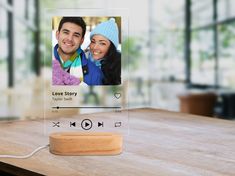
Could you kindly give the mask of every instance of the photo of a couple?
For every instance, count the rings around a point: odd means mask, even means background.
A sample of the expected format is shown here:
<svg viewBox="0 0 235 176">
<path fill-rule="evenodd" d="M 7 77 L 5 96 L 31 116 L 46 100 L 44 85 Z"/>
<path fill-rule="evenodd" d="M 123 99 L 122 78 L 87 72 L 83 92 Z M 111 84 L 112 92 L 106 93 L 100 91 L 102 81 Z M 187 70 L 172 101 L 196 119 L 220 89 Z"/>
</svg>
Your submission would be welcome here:
<svg viewBox="0 0 235 176">
<path fill-rule="evenodd" d="M 93 29 L 91 29 L 89 37 L 90 40 L 87 48 L 83 50 L 81 46 L 85 40 L 85 36 L 87 29 L 87 25 L 82 17 L 62 17 L 58 25 L 55 35 L 57 43 L 53 46 L 52 61 L 52 85 L 76 85 L 85 84 L 90 86 L 99 85 L 121 85 L 121 51 L 118 49 L 120 45 L 119 35 L 120 35 L 119 29 L 114 17 L 111 17 L 95 25 Z"/>
</svg>

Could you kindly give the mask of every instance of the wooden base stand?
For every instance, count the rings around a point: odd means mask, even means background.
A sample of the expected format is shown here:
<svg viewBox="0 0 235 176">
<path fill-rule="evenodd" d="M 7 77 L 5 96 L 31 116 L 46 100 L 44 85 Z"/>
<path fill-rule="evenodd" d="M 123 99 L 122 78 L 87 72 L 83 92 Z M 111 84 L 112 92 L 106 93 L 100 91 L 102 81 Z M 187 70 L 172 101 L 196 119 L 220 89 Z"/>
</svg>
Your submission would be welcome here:
<svg viewBox="0 0 235 176">
<path fill-rule="evenodd" d="M 78 132 L 58 132 L 60 133 L 55 133 L 51 134 L 49 138 L 50 142 L 50 152 L 54 154 L 61 155 L 117 155 L 121 153 L 122 151 L 123 138 L 120 134 L 112 133 L 90 132 L 86 133 Z"/>
</svg>

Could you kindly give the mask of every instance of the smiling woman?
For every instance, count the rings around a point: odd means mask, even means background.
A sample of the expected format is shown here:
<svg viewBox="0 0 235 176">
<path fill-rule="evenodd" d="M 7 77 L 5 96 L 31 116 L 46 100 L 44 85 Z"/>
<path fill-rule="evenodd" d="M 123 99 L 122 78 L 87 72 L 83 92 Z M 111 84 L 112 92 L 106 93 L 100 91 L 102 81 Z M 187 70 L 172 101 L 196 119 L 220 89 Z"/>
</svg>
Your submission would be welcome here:
<svg viewBox="0 0 235 176">
<path fill-rule="evenodd" d="M 116 23 L 114 18 L 111 18 L 107 21 L 105 21 L 99 24 L 91 31 L 90 36 L 91 42 L 89 46 L 90 47 L 90 51 L 88 54 L 88 59 L 95 63 L 97 67 L 101 70 L 104 76 L 102 83 L 105 85 L 117 85 L 121 84 L 121 55 L 117 48 L 118 48 L 119 42 L 119 33 L 117 23 Z"/>
<path fill-rule="evenodd" d="M 90 48 L 92 56 L 93 56 L 93 59 L 98 60 L 105 57 L 106 53 L 107 53 L 110 46 L 111 45 L 111 41 L 108 40 L 108 39 L 101 35 L 94 35 L 91 40 Z"/>
</svg>

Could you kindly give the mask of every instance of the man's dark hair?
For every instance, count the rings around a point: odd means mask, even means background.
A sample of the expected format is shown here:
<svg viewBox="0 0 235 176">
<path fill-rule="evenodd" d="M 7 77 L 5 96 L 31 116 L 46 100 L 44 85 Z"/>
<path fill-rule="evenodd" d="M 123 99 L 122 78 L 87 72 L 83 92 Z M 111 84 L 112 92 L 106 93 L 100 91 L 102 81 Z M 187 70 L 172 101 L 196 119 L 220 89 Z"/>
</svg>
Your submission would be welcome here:
<svg viewBox="0 0 235 176">
<path fill-rule="evenodd" d="M 60 22 L 59 24 L 58 31 L 60 31 L 64 23 L 68 22 L 73 23 L 81 27 L 82 29 L 82 36 L 83 38 L 86 32 L 86 24 L 83 19 L 82 17 L 63 17 Z"/>
</svg>

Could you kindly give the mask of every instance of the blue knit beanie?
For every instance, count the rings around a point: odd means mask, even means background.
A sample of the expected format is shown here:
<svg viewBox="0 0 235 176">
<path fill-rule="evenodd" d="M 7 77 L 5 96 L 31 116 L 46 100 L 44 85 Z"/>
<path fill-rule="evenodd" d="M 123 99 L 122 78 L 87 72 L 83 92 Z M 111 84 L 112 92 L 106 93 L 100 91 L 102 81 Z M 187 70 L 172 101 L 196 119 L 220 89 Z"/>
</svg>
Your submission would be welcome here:
<svg viewBox="0 0 235 176">
<path fill-rule="evenodd" d="M 94 36 L 92 35 L 99 34 L 105 37 L 111 41 L 115 46 L 117 48 L 119 43 L 118 30 L 118 28 L 114 18 L 112 18 L 107 21 L 103 22 L 99 24 L 91 31 L 90 35 L 90 39 Z"/>
</svg>

